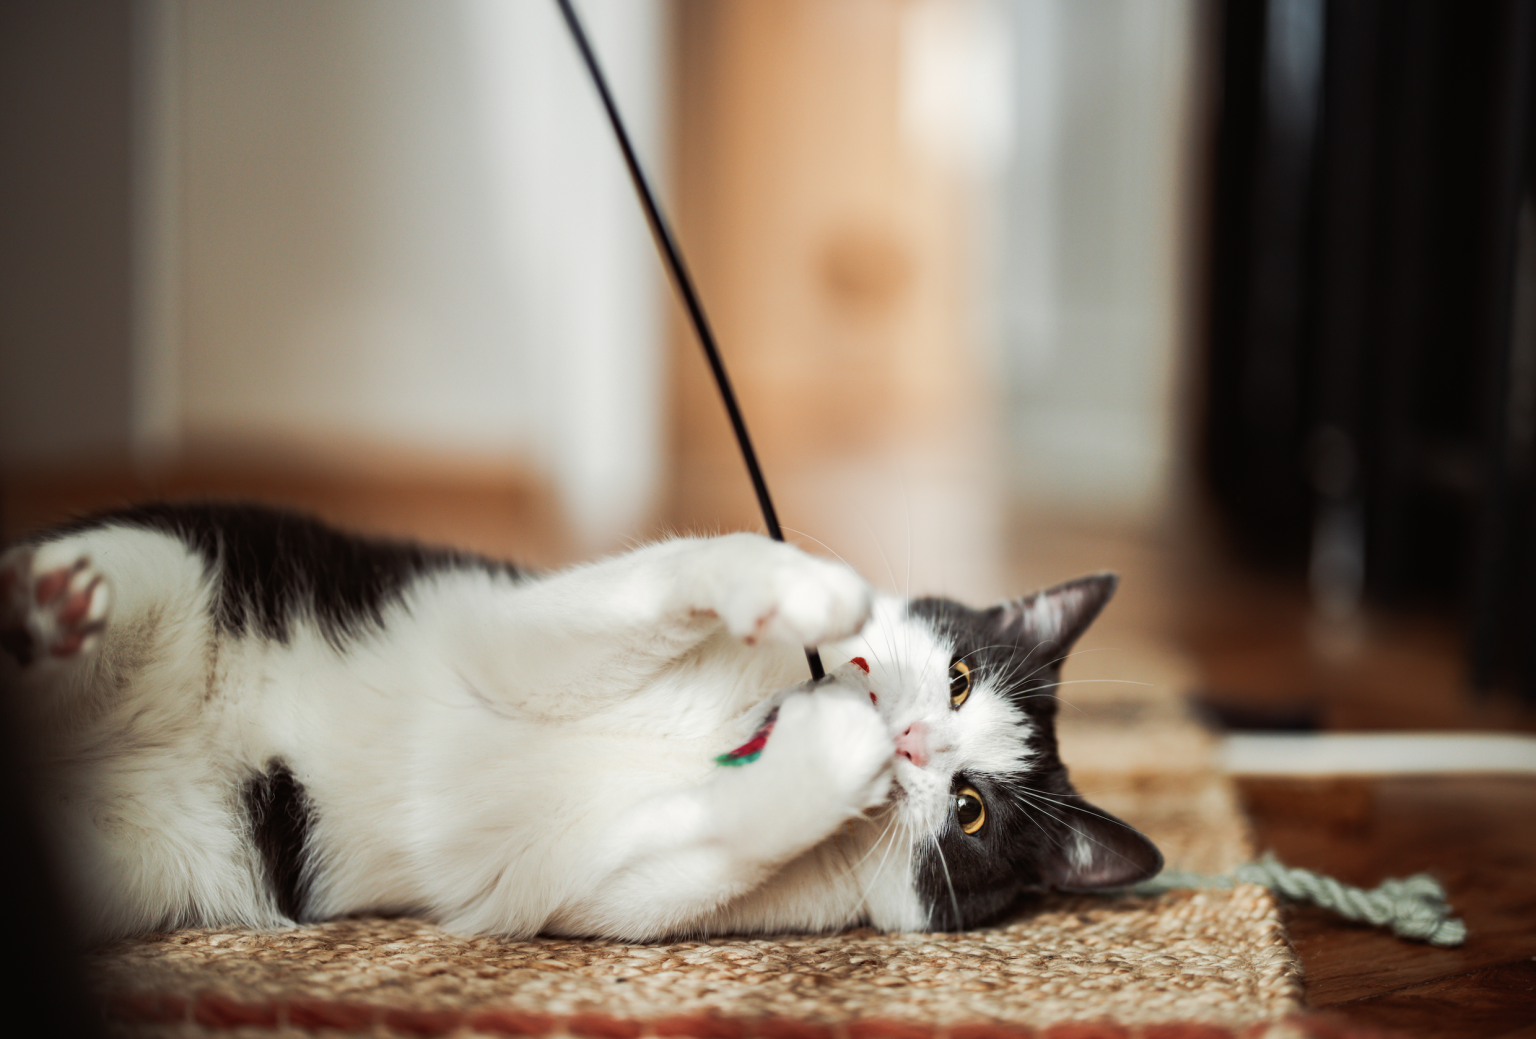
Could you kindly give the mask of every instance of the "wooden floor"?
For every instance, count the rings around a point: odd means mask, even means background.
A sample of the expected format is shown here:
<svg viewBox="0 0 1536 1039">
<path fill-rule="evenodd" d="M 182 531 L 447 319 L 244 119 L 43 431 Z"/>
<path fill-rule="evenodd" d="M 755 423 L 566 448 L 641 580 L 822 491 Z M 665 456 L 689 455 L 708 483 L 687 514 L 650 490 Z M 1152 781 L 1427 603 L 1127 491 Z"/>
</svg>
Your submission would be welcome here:
<svg viewBox="0 0 1536 1039">
<path fill-rule="evenodd" d="M 1506 697 L 1475 697 L 1466 692 L 1459 635 L 1447 616 L 1366 612 L 1349 625 L 1318 625 L 1296 578 L 1261 574 L 1234 563 L 1197 518 L 1155 528 L 985 509 L 973 499 L 961 527 L 948 507 L 954 472 L 905 469 L 889 479 L 867 464 L 777 477 L 785 523 L 846 556 L 877 583 L 917 593 L 940 591 L 980 602 L 1103 568 L 1121 572 L 1121 592 L 1081 647 L 1099 661 L 1132 644 L 1159 644 L 1189 662 L 1191 691 L 1229 717 L 1309 722 L 1328 729 L 1536 729 L 1536 713 Z M 1309 1006 L 1346 1021 L 1418 1037 L 1536 1037 L 1536 777 L 1414 777 L 1363 781 L 1242 783 L 1258 843 L 1290 864 L 1317 869 L 1362 886 L 1426 869 L 1441 878 L 1470 931 L 1465 947 L 1448 951 L 1414 943 L 1307 908 L 1288 909 L 1289 929 L 1306 969 Z M 12 536 L 76 510 L 148 493 L 237 495 L 297 504 L 353 528 L 443 541 L 536 564 L 558 565 L 581 552 L 565 539 L 547 496 L 523 482 L 412 475 L 348 479 L 213 467 L 152 480 L 13 478 L 0 490 L 0 533 Z M 702 526 L 733 525 L 751 504 L 705 517 Z M 836 497 L 857 499 L 857 512 L 839 516 L 824 507 Z M 657 528 L 700 526 L 675 514 Z"/>
<path fill-rule="evenodd" d="M 1252 779 L 1239 782 L 1259 849 L 1273 850 L 1283 861 L 1370 888 L 1385 879 L 1426 871 L 1439 878 L 1470 933 L 1464 947 L 1447 950 L 1405 940 L 1313 907 L 1288 907 L 1287 926 L 1306 971 L 1305 993 L 1310 1008 L 1345 1021 L 1413 1036 L 1477 1039 L 1536 1035 L 1536 776 L 1407 776 L 1375 779 L 1295 780 Z M 1179 538 L 1169 547 L 1176 561 L 1164 579 L 1178 605 L 1168 635 L 1194 661 L 1203 685 L 1197 695 L 1221 715 L 1254 724 L 1309 725 L 1328 731 L 1427 730 L 1536 731 L 1536 712 L 1507 692 L 1481 695 L 1469 691 L 1461 638 L 1452 614 L 1368 608 L 1344 626 L 1319 623 L 1299 577 L 1261 572 L 1236 564 L 1232 554 L 1217 547 L 1206 526 L 1206 538 Z"/>
<path fill-rule="evenodd" d="M 1449 902 L 1469 928 L 1462 948 L 1444 949 L 1402 940 L 1372 927 L 1349 923 L 1315 907 L 1288 907 L 1286 923 L 1306 971 L 1305 990 L 1310 1008 L 1349 1022 L 1413 1036 L 1479 1039 L 1536 1035 L 1536 776 L 1404 776 L 1372 779 L 1296 780 L 1252 779 L 1239 782 L 1259 848 L 1273 850 L 1283 861 L 1370 888 L 1384 879 L 1428 871 L 1446 886 Z M 1475 695 L 1467 688 L 1461 638 L 1452 617 L 1368 609 L 1344 632 L 1320 631 L 1299 580 L 1245 570 L 1218 551 L 1189 551 L 1174 583 L 1182 606 L 1172 636 L 1196 663 L 1206 687 L 1199 694 L 1224 715 L 1339 731 L 1422 729 L 1536 731 L 1536 713 L 1509 694 Z"/>
<path fill-rule="evenodd" d="M 1536 777 L 1407 777 L 1359 782 L 1354 790 L 1308 791 L 1304 782 L 1287 791 L 1272 781 L 1243 783 L 1257 840 L 1289 864 L 1324 871 L 1349 883 L 1371 886 L 1388 877 L 1429 870 L 1446 886 L 1450 903 L 1469 928 L 1465 946 L 1450 950 L 1402 940 L 1374 928 L 1348 923 L 1312 906 L 1287 909 L 1287 924 L 1306 971 L 1306 994 L 1310 1006 L 1359 1024 L 1395 1029 L 1414 1036 L 1478 1039 L 1536 1034 Z M 1344 807 L 1330 816 L 1328 801 Z"/>
</svg>

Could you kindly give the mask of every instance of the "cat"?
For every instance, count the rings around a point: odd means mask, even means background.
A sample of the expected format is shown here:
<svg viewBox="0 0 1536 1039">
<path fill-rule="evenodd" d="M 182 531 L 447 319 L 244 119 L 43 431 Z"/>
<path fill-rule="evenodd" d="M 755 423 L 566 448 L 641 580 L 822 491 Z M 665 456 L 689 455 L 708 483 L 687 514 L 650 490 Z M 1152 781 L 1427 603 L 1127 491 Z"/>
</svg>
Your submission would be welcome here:
<svg viewBox="0 0 1536 1039">
<path fill-rule="evenodd" d="M 1163 860 L 1150 840 L 1076 794 L 1055 746 L 1056 686 L 1063 657 L 1115 590 L 1116 577 L 1099 573 L 981 611 L 944 599 L 879 596 L 850 568 L 751 533 L 665 540 L 560 572 L 540 575 L 460 552 L 349 535 L 291 511 L 226 503 L 156 504 L 100 513 L 30 537 L 0 555 L 0 670 L 11 693 L 83 926 L 93 941 L 188 926 L 274 928 L 358 913 L 418 914 L 462 934 L 593 936 L 637 941 L 728 933 L 816 932 L 862 924 L 890 930 L 959 930 L 999 921 L 1035 892 L 1116 889 L 1156 874 Z M 818 646 L 832 667 L 821 681 L 807 681 L 803 646 Z"/>
</svg>

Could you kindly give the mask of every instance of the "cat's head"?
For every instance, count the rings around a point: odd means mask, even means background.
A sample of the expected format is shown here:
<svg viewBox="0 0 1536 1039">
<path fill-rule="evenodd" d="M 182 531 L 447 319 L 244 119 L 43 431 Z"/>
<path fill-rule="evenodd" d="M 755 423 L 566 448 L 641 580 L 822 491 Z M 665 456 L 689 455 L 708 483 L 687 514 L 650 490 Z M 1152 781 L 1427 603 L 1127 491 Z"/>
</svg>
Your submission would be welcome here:
<svg viewBox="0 0 1536 1039">
<path fill-rule="evenodd" d="M 1125 887 L 1158 873 L 1163 857 L 1144 835 L 1083 799 L 1072 786 L 1058 753 L 1055 726 L 1061 665 L 1072 646 L 1114 593 L 1117 577 L 1097 573 L 989 609 L 975 610 L 945 599 L 882 600 L 863 640 L 871 690 L 897 741 L 895 824 L 912 842 L 912 877 L 933 929 L 957 929 L 995 922 L 1029 894 L 1048 890 L 1087 891 Z"/>
</svg>

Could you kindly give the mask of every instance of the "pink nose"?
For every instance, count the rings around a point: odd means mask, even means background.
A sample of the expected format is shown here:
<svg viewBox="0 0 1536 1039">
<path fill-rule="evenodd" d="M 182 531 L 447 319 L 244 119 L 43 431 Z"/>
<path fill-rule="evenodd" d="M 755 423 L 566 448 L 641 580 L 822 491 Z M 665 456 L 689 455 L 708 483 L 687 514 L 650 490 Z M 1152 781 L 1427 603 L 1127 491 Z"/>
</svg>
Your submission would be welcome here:
<svg viewBox="0 0 1536 1039">
<path fill-rule="evenodd" d="M 929 760 L 927 742 L 928 728 L 923 722 L 913 722 L 903 734 L 896 739 L 895 744 L 898 756 L 904 757 L 919 767 L 925 766 Z"/>
</svg>

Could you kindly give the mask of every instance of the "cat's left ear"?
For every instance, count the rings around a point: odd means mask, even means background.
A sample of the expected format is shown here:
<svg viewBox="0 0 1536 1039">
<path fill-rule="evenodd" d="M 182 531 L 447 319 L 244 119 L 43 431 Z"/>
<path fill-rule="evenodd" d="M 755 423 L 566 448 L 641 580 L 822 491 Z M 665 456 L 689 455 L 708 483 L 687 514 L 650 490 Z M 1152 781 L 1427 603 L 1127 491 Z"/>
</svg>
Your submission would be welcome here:
<svg viewBox="0 0 1536 1039">
<path fill-rule="evenodd" d="M 999 634 L 1027 644 L 1053 642 L 1062 651 L 1068 650 L 1098 615 L 1113 595 L 1118 585 L 1118 575 L 1108 572 L 1100 572 L 1075 579 L 998 606 L 997 622 Z"/>
<path fill-rule="evenodd" d="M 1163 855 L 1149 839 L 1130 825 L 1091 804 L 1076 793 L 1059 798 L 1058 804 L 1067 809 L 1057 820 L 1064 830 L 1064 836 L 1049 848 L 1043 866 L 1044 880 L 1053 889 L 1071 892 L 1086 892 L 1127 887 L 1155 876 L 1163 867 Z"/>
</svg>

